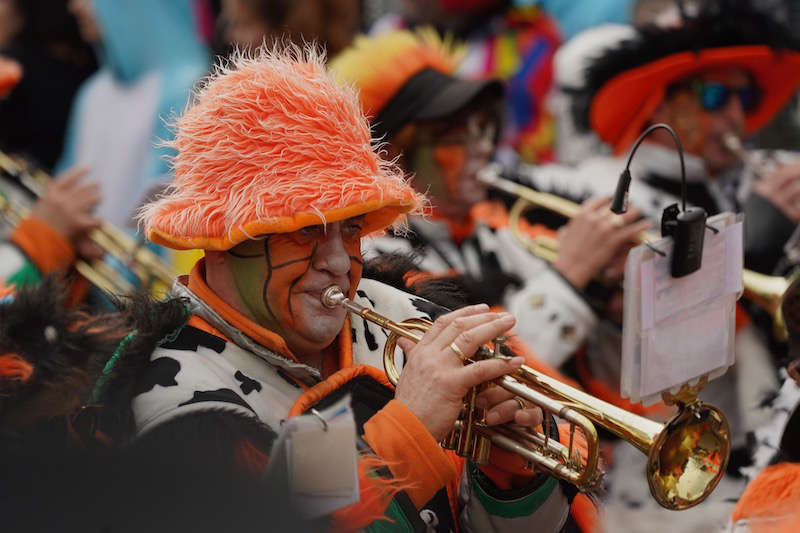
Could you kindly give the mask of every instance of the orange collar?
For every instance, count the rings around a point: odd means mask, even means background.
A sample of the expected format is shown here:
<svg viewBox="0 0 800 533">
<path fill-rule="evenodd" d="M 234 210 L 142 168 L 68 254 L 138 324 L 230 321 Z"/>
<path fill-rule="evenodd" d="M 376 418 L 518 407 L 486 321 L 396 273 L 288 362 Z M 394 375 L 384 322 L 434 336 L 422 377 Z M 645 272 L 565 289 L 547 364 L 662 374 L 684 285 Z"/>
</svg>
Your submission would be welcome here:
<svg viewBox="0 0 800 533">
<path fill-rule="evenodd" d="M 220 298 L 205 282 L 205 265 L 204 258 L 200 258 L 192 269 L 188 277 L 188 281 L 183 281 L 194 294 L 208 305 L 226 321 L 259 344 L 280 355 L 297 362 L 302 362 L 291 352 L 283 338 L 274 332 L 263 327 L 249 319 Z M 338 336 L 338 350 L 331 349 L 326 351 L 323 361 L 323 376 L 326 377 L 342 368 L 352 366 L 353 362 L 351 330 L 349 316 L 347 316 L 342 330 Z"/>
</svg>

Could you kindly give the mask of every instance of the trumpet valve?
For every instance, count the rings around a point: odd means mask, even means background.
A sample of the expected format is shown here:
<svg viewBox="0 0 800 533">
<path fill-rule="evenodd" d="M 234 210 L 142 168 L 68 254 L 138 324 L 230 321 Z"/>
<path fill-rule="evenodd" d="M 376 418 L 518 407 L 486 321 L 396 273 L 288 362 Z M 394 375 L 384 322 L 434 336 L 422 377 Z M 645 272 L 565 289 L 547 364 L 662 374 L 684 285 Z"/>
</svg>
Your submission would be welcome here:
<svg viewBox="0 0 800 533">
<path fill-rule="evenodd" d="M 491 441 L 487 438 L 480 434 L 476 434 L 475 437 L 470 456 L 472 462 L 477 465 L 483 465 L 488 463 L 491 447 Z"/>
<path fill-rule="evenodd" d="M 456 421 L 453 429 L 448 434 L 444 439 L 439 442 L 440 446 L 445 449 L 457 451 L 461 432 L 463 428 L 463 421 L 460 419 Z"/>
</svg>

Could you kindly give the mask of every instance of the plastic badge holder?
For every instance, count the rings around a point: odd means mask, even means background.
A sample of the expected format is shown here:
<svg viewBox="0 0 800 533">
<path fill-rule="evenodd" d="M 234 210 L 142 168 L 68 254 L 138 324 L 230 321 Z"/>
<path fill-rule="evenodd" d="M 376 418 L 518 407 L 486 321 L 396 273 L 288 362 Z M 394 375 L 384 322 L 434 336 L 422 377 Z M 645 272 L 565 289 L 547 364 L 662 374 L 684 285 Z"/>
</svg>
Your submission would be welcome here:
<svg viewBox="0 0 800 533">
<path fill-rule="evenodd" d="M 723 213 L 708 219 L 708 225 L 718 230 L 716 234 L 707 229 L 701 269 L 683 278 L 670 277 L 670 259 L 673 243 L 671 237 L 641 245 L 630 251 L 626 264 L 624 290 L 623 339 L 620 389 L 624 397 L 648 405 L 661 400 L 661 393 L 668 391 L 675 393 L 683 383 L 694 384 L 705 375 L 710 380 L 723 374 L 734 362 L 734 345 L 736 301 L 742 293 L 742 268 L 743 262 L 742 215 Z"/>
</svg>

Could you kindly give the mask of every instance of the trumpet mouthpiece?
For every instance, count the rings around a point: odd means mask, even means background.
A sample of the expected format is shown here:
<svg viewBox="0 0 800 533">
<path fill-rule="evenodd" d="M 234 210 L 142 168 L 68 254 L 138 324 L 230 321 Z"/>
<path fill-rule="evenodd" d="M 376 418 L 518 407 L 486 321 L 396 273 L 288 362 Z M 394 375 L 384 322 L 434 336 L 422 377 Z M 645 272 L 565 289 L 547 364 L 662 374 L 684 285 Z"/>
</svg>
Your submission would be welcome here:
<svg viewBox="0 0 800 533">
<path fill-rule="evenodd" d="M 743 150 L 743 146 L 741 140 L 737 135 L 730 133 L 726 133 L 722 138 L 724 146 L 733 152 L 738 154 L 739 152 Z"/>
<path fill-rule="evenodd" d="M 321 296 L 321 303 L 327 308 L 332 309 L 341 305 L 346 299 L 346 298 L 340 287 L 333 285 L 324 290 Z"/>
</svg>

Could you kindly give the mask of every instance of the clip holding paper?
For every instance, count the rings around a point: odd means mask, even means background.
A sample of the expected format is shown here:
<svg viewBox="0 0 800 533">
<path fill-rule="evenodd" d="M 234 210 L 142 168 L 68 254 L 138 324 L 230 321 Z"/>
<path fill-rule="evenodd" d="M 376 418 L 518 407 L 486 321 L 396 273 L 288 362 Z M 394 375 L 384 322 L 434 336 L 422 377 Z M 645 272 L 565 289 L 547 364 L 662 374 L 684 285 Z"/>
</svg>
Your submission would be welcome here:
<svg viewBox="0 0 800 533">
<path fill-rule="evenodd" d="M 701 208 L 690 208 L 679 212 L 677 204 L 672 204 L 663 211 L 661 227 L 663 236 L 672 236 L 674 243 L 671 259 L 671 275 L 676 278 L 688 275 L 700 269 L 702 264 L 703 247 L 707 216 L 705 210 Z"/>
<path fill-rule="evenodd" d="M 328 423 L 322 415 L 316 409 L 312 408 L 309 412 L 312 416 L 316 417 L 321 423 L 323 428 L 323 431 L 326 432 L 328 431 Z"/>
</svg>

